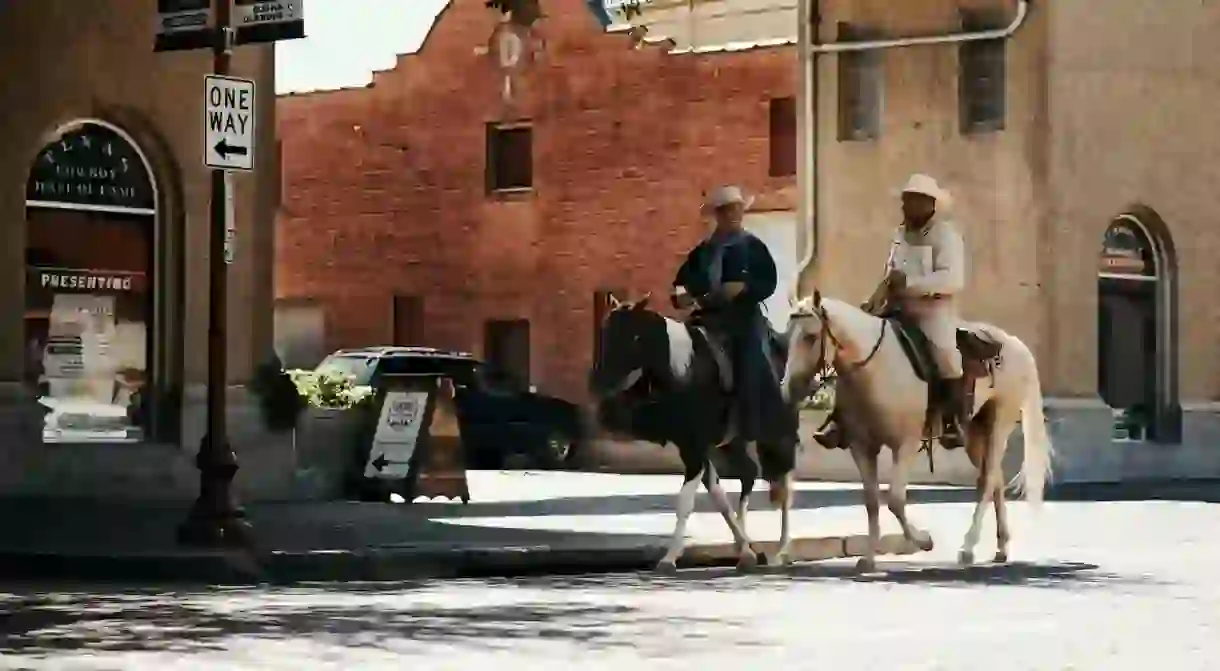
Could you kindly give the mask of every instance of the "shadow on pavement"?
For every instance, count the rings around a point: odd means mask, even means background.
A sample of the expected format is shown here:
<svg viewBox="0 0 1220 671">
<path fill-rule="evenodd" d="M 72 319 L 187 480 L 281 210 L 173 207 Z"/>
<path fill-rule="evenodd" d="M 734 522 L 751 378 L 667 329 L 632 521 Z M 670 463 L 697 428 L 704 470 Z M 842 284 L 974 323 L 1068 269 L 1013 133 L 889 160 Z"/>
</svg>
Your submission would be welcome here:
<svg viewBox="0 0 1220 671">
<path fill-rule="evenodd" d="M 673 511 L 681 476 L 673 476 L 674 494 L 630 494 L 611 496 L 565 497 L 540 500 L 482 503 L 475 501 L 466 505 L 447 503 L 417 502 L 413 505 L 434 518 L 541 516 L 590 516 L 668 513 Z M 793 509 L 810 509 L 861 505 L 862 499 L 858 486 L 850 489 L 816 490 L 799 490 L 794 494 Z M 957 503 L 973 501 L 973 490 L 954 487 L 933 487 L 908 490 L 908 502 L 913 503 Z M 765 484 L 760 484 L 752 494 L 750 500 L 752 509 L 769 509 Z M 714 513 L 716 510 L 708 493 L 702 492 L 697 500 L 696 511 Z M 736 500 L 736 493 L 729 493 L 730 498 Z"/>
<path fill-rule="evenodd" d="M 312 639 L 332 645 L 382 649 L 403 652 L 424 644 L 453 643 L 496 650 L 510 650 L 524 641 L 557 640 L 598 647 L 632 646 L 632 637 L 623 633 L 645 628 L 696 625 L 702 623 L 723 622 L 723 618 L 650 616 L 630 606 L 613 604 L 525 602 L 508 605 L 476 605 L 458 607 L 427 604 L 420 594 L 404 596 L 401 584 L 375 589 L 286 589 L 270 595 L 253 590 L 163 593 L 133 591 L 117 594 L 58 592 L 22 597 L 0 594 L 0 628 L 5 634 L 0 645 L 0 656 L 50 657 L 59 654 L 87 651 L 94 654 L 146 651 L 183 653 L 226 650 L 237 639 Z"/>
<path fill-rule="evenodd" d="M 534 501 L 514 501 L 481 503 L 476 500 L 467 505 L 454 503 L 417 501 L 414 506 L 424 514 L 434 517 L 498 517 L 559 515 L 580 516 L 645 514 L 672 512 L 681 477 L 674 475 L 674 494 L 637 494 L 553 498 Z M 1220 503 L 1220 480 L 1164 481 L 1159 480 L 1054 485 L 1047 492 L 1047 501 L 1080 502 L 1109 502 L 1154 500 Z M 862 496 L 858 484 L 845 484 L 840 489 L 799 490 L 794 494 L 793 509 L 806 509 L 862 505 Z M 945 486 L 922 486 L 908 491 L 908 502 L 915 504 L 971 503 L 975 500 L 973 488 Z M 751 509 L 767 509 L 766 484 L 760 481 L 751 496 Z M 697 512 L 716 512 L 709 496 L 705 492 L 700 494 L 696 508 Z"/>
<path fill-rule="evenodd" d="M 878 573 L 862 575 L 857 572 L 853 560 L 797 564 L 781 568 L 763 568 L 751 574 L 740 574 L 729 568 L 703 568 L 683 570 L 668 576 L 645 573 L 577 576 L 501 581 L 505 584 L 563 590 L 609 589 L 692 590 L 724 591 L 772 586 L 782 590 L 794 582 L 845 582 L 903 584 L 916 584 L 941 587 L 1012 586 L 1046 589 L 1076 590 L 1090 588 L 1145 586 L 1162 586 L 1167 583 L 1146 575 L 1128 576 L 1101 570 L 1099 565 L 1081 562 L 982 564 L 969 567 L 914 561 L 878 561 Z"/>
</svg>

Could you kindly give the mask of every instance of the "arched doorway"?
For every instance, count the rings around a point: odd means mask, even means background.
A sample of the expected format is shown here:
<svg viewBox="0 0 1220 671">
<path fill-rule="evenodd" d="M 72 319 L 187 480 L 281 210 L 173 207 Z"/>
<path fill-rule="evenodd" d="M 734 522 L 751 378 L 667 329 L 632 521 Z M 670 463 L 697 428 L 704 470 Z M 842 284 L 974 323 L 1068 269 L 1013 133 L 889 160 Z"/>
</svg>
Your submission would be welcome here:
<svg viewBox="0 0 1220 671">
<path fill-rule="evenodd" d="M 1177 411 L 1175 308 L 1176 263 L 1167 228 L 1151 210 L 1139 208 L 1115 218 L 1105 232 L 1098 275 L 1098 352 L 1099 394 L 1115 412 L 1115 438 L 1176 443 L 1180 438 L 1180 415 Z"/>
<path fill-rule="evenodd" d="M 43 442 L 132 442 L 145 440 L 148 428 L 148 392 L 155 332 L 153 302 L 157 216 L 157 190 L 148 161 L 131 137 L 118 128 L 102 121 L 84 120 L 56 130 L 36 156 L 26 185 L 26 269 L 25 300 L 26 384 L 35 389 L 45 412 Z"/>
</svg>

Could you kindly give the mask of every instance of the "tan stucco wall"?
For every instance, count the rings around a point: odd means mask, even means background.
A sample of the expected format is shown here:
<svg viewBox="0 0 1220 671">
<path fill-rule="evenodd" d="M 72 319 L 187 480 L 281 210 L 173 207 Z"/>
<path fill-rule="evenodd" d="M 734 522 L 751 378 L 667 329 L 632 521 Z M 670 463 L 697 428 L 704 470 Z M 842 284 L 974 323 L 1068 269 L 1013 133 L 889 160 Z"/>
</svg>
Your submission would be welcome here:
<svg viewBox="0 0 1220 671">
<path fill-rule="evenodd" d="M 1044 245 L 1046 106 L 1042 73 L 1048 15 L 1034 11 L 1008 45 L 1007 126 L 1003 132 L 962 136 L 958 113 L 958 46 L 941 44 L 884 51 L 885 84 L 881 138 L 862 142 L 838 142 L 837 56 L 820 57 L 820 121 L 818 193 L 820 281 L 824 293 L 862 301 L 878 282 L 894 227 L 902 218 L 894 192 L 912 172 L 929 172 L 953 193 L 954 203 L 948 214 L 960 223 L 969 249 L 969 287 L 964 300 L 964 317 L 994 323 L 1020 337 L 1040 356 L 1046 346 L 1039 304 L 1045 290 L 1040 287 L 1039 253 Z M 837 21 L 853 22 L 879 29 L 888 37 L 946 34 L 959 31 L 958 1 L 936 0 L 908 4 L 830 0 L 823 2 L 822 41 L 835 41 Z M 964 5 L 1003 7 L 1013 17 L 1013 2 L 971 2 Z M 1049 384 L 1048 393 L 1059 391 Z"/>
<path fill-rule="evenodd" d="M 171 306 L 183 340 L 172 355 L 181 358 L 186 383 L 203 383 L 206 373 L 208 174 L 202 164 L 202 76 L 212 68 L 209 52 L 152 53 L 156 4 L 139 0 L 113 0 L 105 3 L 74 0 L 48 0 L 40 2 L 5 2 L 0 9 L 0 62 L 4 80 L 0 95 L 0 235 L 0 382 L 15 381 L 21 377 L 25 222 L 24 189 L 28 171 L 47 134 L 78 118 L 101 118 L 127 130 L 152 157 L 163 204 L 162 229 L 168 240 L 181 235 L 185 269 L 184 306 Z M 257 124 L 261 128 L 257 172 L 237 177 L 238 257 L 230 272 L 229 369 L 231 381 L 246 380 L 252 361 L 270 351 L 272 327 L 272 241 L 278 167 L 274 152 L 274 68 L 272 47 L 242 47 L 235 57 L 235 74 L 258 80 L 262 97 Z"/>
<path fill-rule="evenodd" d="M 75 496 L 124 496 L 140 498 L 190 498 L 199 478 L 192 461 L 204 429 L 203 384 L 206 378 L 209 176 L 202 163 L 203 77 L 212 67 L 210 52 L 153 53 L 156 4 L 144 0 L 0 2 L 0 109 L 0 271 L 0 495 Z M 26 216 L 24 198 L 28 172 L 47 135 L 74 121 L 93 118 L 107 122 L 130 134 L 150 160 L 159 191 L 159 235 L 170 258 L 158 269 L 166 349 L 160 368 L 169 395 L 182 392 L 180 439 L 174 441 L 168 429 L 161 441 L 135 445 L 41 444 L 42 415 L 22 380 Z M 274 55 L 269 47 L 241 47 L 234 58 L 234 74 L 257 80 L 261 99 L 255 122 L 260 129 L 254 174 L 236 176 L 237 257 L 230 269 L 228 360 L 230 382 L 246 382 L 253 364 L 270 351 L 272 331 L 273 218 L 278 199 L 279 165 L 274 149 Z M 229 398 L 230 437 L 242 463 L 235 487 L 243 498 L 287 497 L 292 487 L 293 459 L 289 435 L 268 435 L 248 394 L 234 388 Z"/>
<path fill-rule="evenodd" d="M 1179 263 L 1179 301 L 1180 393 L 1183 403 L 1220 398 L 1220 369 L 1215 352 L 1220 338 L 1220 309 L 1214 293 L 1220 273 L 1216 258 L 1220 232 L 1216 225 L 1217 195 L 1220 184 L 1220 129 L 1215 112 L 1220 101 L 1220 6 L 1211 3 L 1146 0 L 1107 0 L 1103 10 L 1088 0 L 1056 0 L 1043 6 L 1051 15 L 1049 85 L 1052 135 L 1049 169 L 1053 189 L 1051 239 L 1057 262 L 1048 265 L 1048 280 L 1056 287 L 1048 310 L 1055 352 L 1045 365 L 1060 392 L 1094 394 L 1097 367 L 1095 262 L 1106 226 L 1132 202 L 1155 209 L 1173 235 Z"/>
</svg>

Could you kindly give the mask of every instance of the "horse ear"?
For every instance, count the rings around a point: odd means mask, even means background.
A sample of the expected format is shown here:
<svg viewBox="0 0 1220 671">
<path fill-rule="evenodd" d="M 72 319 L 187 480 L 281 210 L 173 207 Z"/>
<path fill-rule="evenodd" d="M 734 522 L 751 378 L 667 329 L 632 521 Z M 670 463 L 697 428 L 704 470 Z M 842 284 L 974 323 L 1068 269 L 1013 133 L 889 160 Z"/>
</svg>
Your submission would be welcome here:
<svg viewBox="0 0 1220 671">
<path fill-rule="evenodd" d="M 815 306 L 821 306 L 822 298 L 819 290 L 815 289 L 813 300 Z"/>
<path fill-rule="evenodd" d="M 612 311 L 617 310 L 622 306 L 622 302 L 612 293 L 607 295 L 607 301 L 608 305 Z"/>
<path fill-rule="evenodd" d="M 636 310 L 641 310 L 646 308 L 649 301 L 651 297 L 651 292 L 646 294 L 631 307 Z"/>
</svg>

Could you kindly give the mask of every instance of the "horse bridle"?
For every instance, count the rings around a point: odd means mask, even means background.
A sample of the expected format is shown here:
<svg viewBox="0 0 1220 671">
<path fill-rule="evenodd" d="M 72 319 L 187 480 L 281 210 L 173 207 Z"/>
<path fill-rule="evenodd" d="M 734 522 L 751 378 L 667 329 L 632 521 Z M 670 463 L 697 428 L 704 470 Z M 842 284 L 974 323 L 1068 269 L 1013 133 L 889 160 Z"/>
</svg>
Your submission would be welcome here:
<svg viewBox="0 0 1220 671">
<path fill-rule="evenodd" d="M 836 352 L 842 351 L 843 347 L 842 343 L 834 334 L 830 326 L 830 321 L 824 308 L 819 304 L 815 306 L 813 312 L 794 315 L 793 320 L 816 316 L 820 320 L 819 340 L 820 350 L 819 357 L 815 370 L 819 374 L 827 372 L 831 366 L 827 359 L 827 343 L 833 343 Z M 849 370 L 840 371 L 835 367 L 836 373 L 845 374 L 860 370 L 869 364 L 879 351 L 884 342 L 889 324 L 887 320 L 882 320 L 881 332 L 877 340 L 866 357 L 860 361 L 849 364 Z"/>
</svg>

